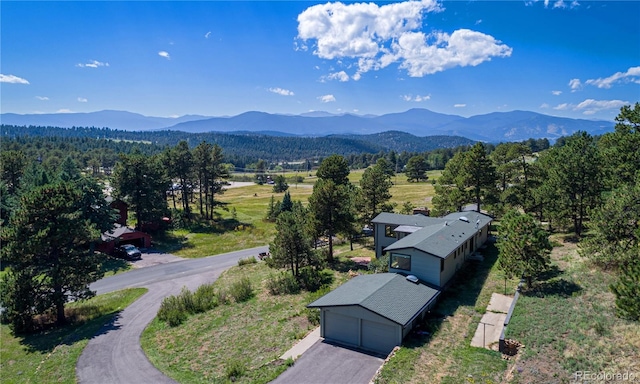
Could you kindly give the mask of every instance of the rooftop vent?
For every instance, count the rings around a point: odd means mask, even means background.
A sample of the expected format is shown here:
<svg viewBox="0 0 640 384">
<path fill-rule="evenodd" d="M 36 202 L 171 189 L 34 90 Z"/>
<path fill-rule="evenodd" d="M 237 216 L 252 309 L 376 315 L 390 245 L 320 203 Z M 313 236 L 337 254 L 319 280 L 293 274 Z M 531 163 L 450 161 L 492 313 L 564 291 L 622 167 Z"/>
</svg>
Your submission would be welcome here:
<svg viewBox="0 0 640 384">
<path fill-rule="evenodd" d="M 469 223 L 470 221 L 466 216 L 463 216 L 459 217 L 459 220 Z"/>
<path fill-rule="evenodd" d="M 418 278 L 414 275 L 407 275 L 406 278 L 406 280 L 411 281 L 409 282 L 417 283 L 419 282 Z"/>
</svg>

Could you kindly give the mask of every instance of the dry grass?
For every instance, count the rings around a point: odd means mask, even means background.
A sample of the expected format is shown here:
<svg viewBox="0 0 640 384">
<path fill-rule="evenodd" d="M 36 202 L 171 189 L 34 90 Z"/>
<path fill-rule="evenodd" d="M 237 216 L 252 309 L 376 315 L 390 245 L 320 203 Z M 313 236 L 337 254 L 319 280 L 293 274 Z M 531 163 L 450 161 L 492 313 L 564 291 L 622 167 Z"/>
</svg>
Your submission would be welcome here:
<svg viewBox="0 0 640 384">
<path fill-rule="evenodd" d="M 551 382 L 570 383 L 577 371 L 616 373 L 636 373 L 636 377 L 640 377 L 640 325 L 614 317 L 614 296 L 607 287 L 617 279 L 612 273 L 595 268 L 578 255 L 576 243 L 562 240 L 562 236 L 554 236 L 560 245 L 554 248 L 552 255 L 553 264 L 558 267 L 548 279 L 537 284 L 537 288 L 524 294 L 518 302 L 507 336 L 516 339 L 526 345 L 517 361 L 510 364 L 513 374 L 512 383 L 530 383 Z"/>
</svg>

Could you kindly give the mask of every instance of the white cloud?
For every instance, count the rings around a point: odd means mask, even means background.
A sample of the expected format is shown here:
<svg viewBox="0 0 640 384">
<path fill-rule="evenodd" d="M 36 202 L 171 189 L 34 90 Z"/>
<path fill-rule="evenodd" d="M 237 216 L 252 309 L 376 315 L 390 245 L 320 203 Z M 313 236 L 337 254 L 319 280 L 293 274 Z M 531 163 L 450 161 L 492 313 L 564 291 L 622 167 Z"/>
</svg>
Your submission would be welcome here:
<svg viewBox="0 0 640 384">
<path fill-rule="evenodd" d="M 585 81 L 585 84 L 592 85 L 601 88 L 610 89 L 615 83 L 624 82 L 631 82 L 635 83 L 640 84 L 640 66 L 635 67 L 631 67 L 625 72 L 618 72 L 606 78 L 590 79 Z"/>
<path fill-rule="evenodd" d="M 594 114 L 601 111 L 605 110 L 614 109 L 620 109 L 622 106 L 630 104 L 629 101 L 615 100 L 602 100 L 586 99 L 573 108 L 574 110 L 583 111 L 583 114 L 588 115 Z"/>
<path fill-rule="evenodd" d="M 462 108 L 466 107 L 466 104 L 454 104 L 454 107 L 457 108 Z"/>
<path fill-rule="evenodd" d="M 293 96 L 294 94 L 295 93 L 289 90 L 277 87 L 275 88 L 270 88 L 268 89 L 270 92 L 278 94 L 284 96 Z"/>
<path fill-rule="evenodd" d="M 69 109 L 63 108 L 64 109 L 60 109 L 55 112 L 57 113 L 73 113 L 73 111 Z"/>
<path fill-rule="evenodd" d="M 79 102 L 85 103 L 88 102 L 88 99 L 82 97 L 78 97 L 77 100 Z"/>
<path fill-rule="evenodd" d="M 431 96 L 429 95 L 415 95 L 417 96 L 409 95 L 404 95 L 403 94 L 402 99 L 408 102 L 421 102 L 425 101 L 430 100 Z"/>
<path fill-rule="evenodd" d="M 553 109 L 558 110 L 566 110 L 570 108 L 570 104 L 566 103 L 562 103 L 553 108 Z"/>
<path fill-rule="evenodd" d="M 109 63 L 105 62 L 100 62 L 96 60 L 93 60 L 87 63 L 80 63 L 76 64 L 77 67 L 81 67 L 82 68 L 87 67 L 92 68 L 105 67 L 109 67 Z"/>
<path fill-rule="evenodd" d="M 48 97 L 44 96 L 34 96 L 39 100 L 44 101 L 48 101 L 49 99 Z"/>
<path fill-rule="evenodd" d="M 327 95 L 319 96 L 318 98 L 321 102 L 326 103 L 331 102 L 335 102 L 336 100 L 336 99 L 333 94 L 329 94 Z"/>
<path fill-rule="evenodd" d="M 349 81 L 349 75 L 344 71 L 340 71 L 338 72 L 332 73 L 325 77 L 328 79 L 331 80 L 337 80 L 341 82 L 345 82 Z"/>
<path fill-rule="evenodd" d="M 159 50 L 158 55 L 167 59 L 168 60 L 170 60 L 170 54 L 168 52 L 164 51 L 160 51 Z"/>
<path fill-rule="evenodd" d="M 204 36 L 207 40 L 210 36 L 212 32 L 210 31 L 208 31 Z"/>
<path fill-rule="evenodd" d="M 23 84 L 30 84 L 28 80 L 12 75 L 8 75 L 0 74 L 0 83 L 4 83 Z"/>
<path fill-rule="evenodd" d="M 558 96 L 562 94 L 562 91 L 558 90 L 553 90 L 551 93 L 556 96 Z"/>
<path fill-rule="evenodd" d="M 457 30 L 450 34 L 442 32 L 434 32 L 428 35 L 422 32 L 424 13 L 443 11 L 437 0 L 423 0 L 421 1 L 407 1 L 379 6 L 373 3 L 362 3 L 344 4 L 339 2 L 314 5 L 298 15 L 298 38 L 305 49 L 307 41 L 314 41 L 313 54 L 323 59 L 348 59 L 357 61 L 356 72 L 351 78 L 358 81 L 363 73 L 384 68 L 393 63 L 399 63 L 401 68 L 406 69 L 412 77 L 420 77 L 457 66 L 475 66 L 494 57 L 507 57 L 511 55 L 512 49 L 486 34 L 465 29 Z"/>
<path fill-rule="evenodd" d="M 544 104 L 541 104 L 539 108 L 544 109 L 546 109 L 550 107 L 550 105 L 546 103 L 542 103 Z"/>
<path fill-rule="evenodd" d="M 580 89 L 581 89 L 582 85 L 580 80 L 576 78 L 577 79 L 571 79 L 568 84 L 572 92 L 574 92 Z"/>
</svg>

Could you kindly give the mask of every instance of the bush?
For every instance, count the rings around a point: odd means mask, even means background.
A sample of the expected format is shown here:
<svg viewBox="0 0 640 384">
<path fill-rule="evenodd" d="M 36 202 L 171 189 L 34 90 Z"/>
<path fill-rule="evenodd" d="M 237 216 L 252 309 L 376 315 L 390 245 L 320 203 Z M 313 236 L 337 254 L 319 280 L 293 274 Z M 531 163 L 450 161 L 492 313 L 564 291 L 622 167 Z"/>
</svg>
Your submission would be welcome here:
<svg viewBox="0 0 640 384">
<path fill-rule="evenodd" d="M 234 382 L 245 374 L 246 370 L 245 366 L 241 361 L 233 360 L 227 365 L 225 370 L 226 376 L 230 381 Z"/>
<path fill-rule="evenodd" d="M 368 270 L 371 272 L 376 273 L 381 273 L 388 272 L 389 268 L 389 257 L 388 255 L 384 255 L 379 258 L 377 258 L 373 257 L 370 262 L 368 266 Z"/>
<path fill-rule="evenodd" d="M 299 279 L 300 283 L 305 290 L 312 292 L 318 291 L 321 287 L 331 284 L 333 280 L 333 274 L 331 271 L 325 270 L 320 271 L 312 267 L 308 266 L 304 267 L 300 270 Z"/>
<path fill-rule="evenodd" d="M 193 295 L 193 300 L 195 308 L 197 308 L 198 312 L 204 312 L 214 308 L 218 306 L 218 298 L 215 291 L 213 284 L 204 284 L 197 289 Z"/>
<path fill-rule="evenodd" d="M 327 285 L 314 292 L 309 293 L 307 297 L 307 303 L 309 304 L 330 292 L 332 288 Z M 320 325 L 320 310 L 316 308 L 305 308 L 307 314 L 307 318 L 311 324 L 316 325 Z"/>
<path fill-rule="evenodd" d="M 267 288 L 272 295 L 291 294 L 297 294 L 300 290 L 300 286 L 295 278 L 291 273 L 287 272 L 281 272 L 279 276 L 275 275 L 270 276 L 267 281 Z"/>
<path fill-rule="evenodd" d="M 254 294 L 253 287 L 251 282 L 249 278 L 245 276 L 231 286 L 229 293 L 233 299 L 237 302 L 243 302 L 248 300 L 252 298 Z"/>
<path fill-rule="evenodd" d="M 158 311 L 157 316 L 159 320 L 164 321 L 170 326 L 174 327 L 179 325 L 186 320 L 188 315 L 182 307 L 181 300 L 176 296 L 171 296 L 164 298 Z"/>
<path fill-rule="evenodd" d="M 256 260 L 255 256 L 252 256 L 247 258 L 241 259 L 238 260 L 238 266 L 248 265 L 249 264 L 253 264 L 257 263 L 257 258 Z"/>
</svg>

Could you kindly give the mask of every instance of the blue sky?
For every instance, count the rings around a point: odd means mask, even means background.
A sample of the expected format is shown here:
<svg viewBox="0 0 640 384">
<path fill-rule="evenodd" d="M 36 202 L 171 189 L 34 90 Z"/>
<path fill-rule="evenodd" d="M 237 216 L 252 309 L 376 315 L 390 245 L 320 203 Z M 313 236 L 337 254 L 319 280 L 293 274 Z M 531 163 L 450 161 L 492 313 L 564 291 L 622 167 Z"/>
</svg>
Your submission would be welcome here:
<svg viewBox="0 0 640 384">
<path fill-rule="evenodd" d="M 445 1 L 426 0 L 367 3 L 352 2 L 260 1 L 131 2 L 1 1 L 0 107 L 3 113 L 91 112 L 107 109 L 132 111 L 150 116 L 176 116 L 188 114 L 228 116 L 254 110 L 272 113 L 298 114 L 313 111 L 378 115 L 422 107 L 436 112 L 468 116 L 499 111 L 526 110 L 564 117 L 613 120 L 622 105 L 640 102 L 640 1 Z"/>
</svg>

